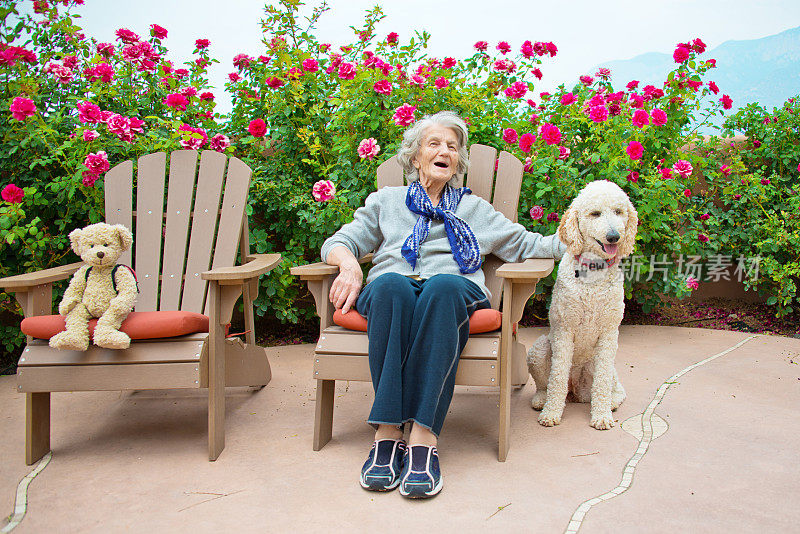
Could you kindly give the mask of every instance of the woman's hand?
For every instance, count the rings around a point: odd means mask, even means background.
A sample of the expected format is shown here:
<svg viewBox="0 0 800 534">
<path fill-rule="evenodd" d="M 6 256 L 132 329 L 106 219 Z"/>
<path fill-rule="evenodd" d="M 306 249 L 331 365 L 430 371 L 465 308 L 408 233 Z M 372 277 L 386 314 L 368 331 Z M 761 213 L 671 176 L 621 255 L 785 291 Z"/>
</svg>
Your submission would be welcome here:
<svg viewBox="0 0 800 534">
<path fill-rule="evenodd" d="M 347 313 L 354 305 L 360 292 L 362 284 L 363 276 L 360 266 L 356 260 L 355 265 L 346 264 L 340 266 L 340 273 L 335 279 L 331 286 L 329 297 L 336 309 L 341 309 L 343 313 Z"/>
<path fill-rule="evenodd" d="M 342 313 L 346 313 L 353 307 L 360 292 L 363 279 L 363 275 L 360 264 L 350 250 L 342 246 L 338 246 L 330 251 L 325 261 L 329 264 L 339 266 L 340 273 L 335 279 L 331 286 L 329 297 L 330 302 L 333 303 L 336 309 L 341 309 Z"/>
</svg>

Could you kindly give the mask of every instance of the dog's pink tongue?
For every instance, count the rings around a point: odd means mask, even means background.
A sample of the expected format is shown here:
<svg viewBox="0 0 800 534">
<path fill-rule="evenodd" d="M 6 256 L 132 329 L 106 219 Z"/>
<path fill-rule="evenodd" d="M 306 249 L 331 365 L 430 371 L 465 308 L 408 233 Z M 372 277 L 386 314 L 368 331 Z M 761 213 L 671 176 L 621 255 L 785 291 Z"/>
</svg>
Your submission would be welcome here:
<svg viewBox="0 0 800 534">
<path fill-rule="evenodd" d="M 603 249 L 607 254 L 616 255 L 618 245 L 616 244 L 603 244 Z"/>
</svg>

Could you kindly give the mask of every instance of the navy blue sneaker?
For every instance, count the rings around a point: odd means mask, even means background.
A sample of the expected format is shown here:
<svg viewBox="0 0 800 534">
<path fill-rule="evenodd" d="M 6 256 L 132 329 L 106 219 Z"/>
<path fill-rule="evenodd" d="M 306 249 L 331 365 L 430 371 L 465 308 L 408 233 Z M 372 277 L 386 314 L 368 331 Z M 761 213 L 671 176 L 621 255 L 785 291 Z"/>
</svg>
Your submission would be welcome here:
<svg viewBox="0 0 800 534">
<path fill-rule="evenodd" d="M 443 482 L 440 470 L 437 448 L 432 446 L 416 445 L 408 448 L 403 472 L 400 478 L 400 493 L 404 496 L 410 498 L 431 498 L 441 491 Z"/>
<path fill-rule="evenodd" d="M 400 475 L 403 469 L 403 462 L 407 447 L 403 440 L 384 439 L 374 442 L 367 459 L 361 470 L 360 485 L 365 489 L 372 491 L 389 491 L 397 487 L 400 482 Z"/>
</svg>

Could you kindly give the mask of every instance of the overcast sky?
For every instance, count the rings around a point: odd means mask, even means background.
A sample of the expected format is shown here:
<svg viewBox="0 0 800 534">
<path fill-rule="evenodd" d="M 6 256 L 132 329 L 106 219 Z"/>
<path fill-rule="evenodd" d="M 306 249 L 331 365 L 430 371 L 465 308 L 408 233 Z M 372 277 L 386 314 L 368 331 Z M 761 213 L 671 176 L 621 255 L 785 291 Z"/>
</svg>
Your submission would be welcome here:
<svg viewBox="0 0 800 534">
<path fill-rule="evenodd" d="M 545 59 L 541 67 L 544 77 L 535 89 L 551 91 L 562 82 L 570 82 L 604 61 L 628 59 L 647 52 L 672 53 L 676 43 L 700 37 L 712 49 L 726 41 L 755 39 L 775 34 L 800 25 L 800 0 L 583 0 L 570 1 L 458 0 L 393 0 L 380 2 L 387 16 L 377 29 L 379 37 L 395 30 L 403 41 L 413 35 L 414 30 L 427 30 L 432 36 L 428 53 L 434 56 L 463 58 L 472 55 L 474 42 L 485 39 L 492 47 L 500 40 L 506 40 L 517 50 L 524 40 L 554 42 L 558 48 L 557 57 Z M 227 73 L 235 70 L 230 61 L 237 52 L 257 56 L 263 51 L 259 21 L 263 16 L 264 2 L 255 0 L 140 0 L 129 2 L 88 0 L 79 11 L 83 17 L 78 23 L 86 29 L 87 35 L 111 42 L 117 28 L 125 27 L 143 36 L 148 35 L 150 24 L 157 23 L 170 31 L 165 43 L 175 64 L 191 58 L 195 38 L 208 38 L 211 42 L 211 55 L 221 62 L 209 71 L 220 98 Z M 316 34 L 320 41 L 336 45 L 352 41 L 350 26 L 362 24 L 364 11 L 377 4 L 374 0 L 331 0 L 331 10 L 321 18 Z M 227 111 L 230 106 L 219 98 L 218 111 Z M 319 1 L 309 0 L 306 7 L 318 5 Z"/>
</svg>

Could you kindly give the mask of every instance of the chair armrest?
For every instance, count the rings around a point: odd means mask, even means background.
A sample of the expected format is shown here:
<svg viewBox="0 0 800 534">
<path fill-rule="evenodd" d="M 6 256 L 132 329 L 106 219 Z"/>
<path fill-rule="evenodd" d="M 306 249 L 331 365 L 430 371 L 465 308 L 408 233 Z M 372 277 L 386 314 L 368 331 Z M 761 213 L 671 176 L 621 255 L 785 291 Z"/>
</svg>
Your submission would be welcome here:
<svg viewBox="0 0 800 534">
<path fill-rule="evenodd" d="M 537 258 L 535 259 L 528 259 L 520 263 L 507 263 L 495 270 L 498 277 L 504 278 L 503 306 L 504 318 L 507 312 L 511 325 L 521 320 L 525 305 L 534 292 L 538 281 L 547 276 L 554 270 L 554 260 L 550 258 Z"/>
<path fill-rule="evenodd" d="M 311 280 L 324 278 L 328 276 L 337 274 L 339 271 L 339 267 L 322 262 L 315 263 L 291 267 L 289 272 L 293 275 L 298 276 L 303 280 Z"/>
<path fill-rule="evenodd" d="M 552 258 L 536 258 L 532 259 L 528 259 L 520 263 L 506 263 L 496 270 L 496 276 L 509 280 L 513 283 L 522 283 L 540 279 L 546 277 L 553 271 L 555 263 Z"/>
<path fill-rule="evenodd" d="M 13 291 L 30 288 L 36 286 L 66 279 L 72 276 L 84 263 L 82 262 L 76 262 L 76 263 L 13 276 L 0 279 L 0 289 Z"/>
<path fill-rule="evenodd" d="M 310 280 L 321 279 L 333 275 L 338 274 L 339 270 L 337 266 L 332 265 L 322 262 L 315 263 L 297 266 L 290 268 L 290 274 L 301 277 L 301 280 Z M 358 259 L 360 264 L 369 263 L 372 261 L 373 255 L 374 254 L 370 253 Z"/>
<path fill-rule="evenodd" d="M 281 255 L 276 253 L 271 254 L 256 254 L 248 256 L 248 262 L 243 265 L 213 269 L 201 273 L 202 279 L 219 281 L 223 285 L 229 285 L 246 281 L 257 277 L 275 268 L 281 262 Z"/>
</svg>

